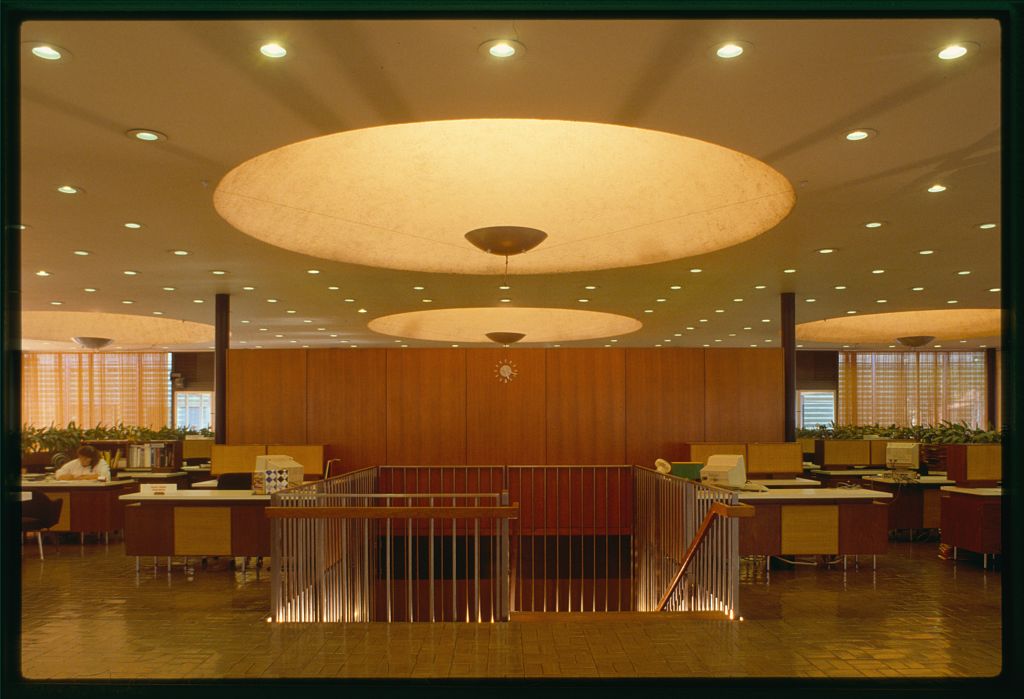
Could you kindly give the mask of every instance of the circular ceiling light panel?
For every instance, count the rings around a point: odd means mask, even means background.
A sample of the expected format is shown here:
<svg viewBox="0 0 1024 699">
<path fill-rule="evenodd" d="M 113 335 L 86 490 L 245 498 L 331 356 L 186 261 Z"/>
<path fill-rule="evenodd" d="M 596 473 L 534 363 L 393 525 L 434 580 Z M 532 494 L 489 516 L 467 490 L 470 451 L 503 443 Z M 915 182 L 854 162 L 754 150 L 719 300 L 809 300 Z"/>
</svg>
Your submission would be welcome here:
<svg viewBox="0 0 1024 699">
<path fill-rule="evenodd" d="M 449 342 L 493 344 L 494 340 L 488 336 L 498 331 L 504 334 L 523 334 L 523 343 L 539 343 L 584 340 L 624 335 L 639 330 L 643 324 L 634 318 L 608 313 L 555 308 L 533 308 L 498 307 L 494 308 L 458 308 L 402 313 L 376 318 L 368 323 L 368 328 L 375 332 L 396 337 Z"/>
<path fill-rule="evenodd" d="M 171 319 L 113 313 L 56 311 L 27 311 L 22 314 L 22 340 L 65 342 L 71 347 L 72 337 L 96 337 L 109 338 L 122 349 L 159 347 L 167 345 L 189 345 L 199 343 L 208 344 L 214 337 L 213 325 Z"/>
<path fill-rule="evenodd" d="M 552 120 L 484 119 L 423 122 L 360 129 L 306 140 L 259 155 L 233 169 L 220 182 L 214 194 L 215 209 L 234 227 L 264 242 L 307 255 L 375 267 L 439 273 L 503 274 L 504 260 L 481 252 L 464 237 L 468 231 L 497 226 L 531 228 L 548 233 L 543 245 L 514 259 L 515 274 L 556 273 L 638 266 L 704 254 L 750 240 L 781 222 L 796 200 L 791 183 L 771 167 L 747 155 L 708 142 L 657 131 L 606 124 Z"/>
<path fill-rule="evenodd" d="M 1000 335 L 1000 309 L 971 309 L 910 311 L 840 317 L 799 324 L 796 328 L 796 338 L 803 341 L 869 343 L 891 343 L 898 337 L 921 336 L 930 336 L 940 339 L 991 337 Z"/>
</svg>

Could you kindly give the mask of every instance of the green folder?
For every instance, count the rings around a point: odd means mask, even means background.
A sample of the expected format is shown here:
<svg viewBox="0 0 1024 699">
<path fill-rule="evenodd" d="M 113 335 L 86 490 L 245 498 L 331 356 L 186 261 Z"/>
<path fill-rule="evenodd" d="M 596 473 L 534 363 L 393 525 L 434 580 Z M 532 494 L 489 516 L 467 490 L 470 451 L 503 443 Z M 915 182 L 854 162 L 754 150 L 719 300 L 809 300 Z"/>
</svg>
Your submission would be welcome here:
<svg viewBox="0 0 1024 699">
<path fill-rule="evenodd" d="M 694 480 L 700 480 L 700 471 L 703 467 L 703 464 L 699 462 L 671 462 L 671 475 Z"/>
</svg>

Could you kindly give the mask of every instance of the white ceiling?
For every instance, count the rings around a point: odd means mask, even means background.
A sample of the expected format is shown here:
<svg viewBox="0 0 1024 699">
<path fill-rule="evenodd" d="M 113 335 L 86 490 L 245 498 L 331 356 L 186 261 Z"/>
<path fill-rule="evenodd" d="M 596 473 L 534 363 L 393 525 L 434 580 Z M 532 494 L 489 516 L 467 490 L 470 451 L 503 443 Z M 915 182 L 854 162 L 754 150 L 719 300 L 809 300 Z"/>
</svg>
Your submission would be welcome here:
<svg viewBox="0 0 1024 699">
<path fill-rule="evenodd" d="M 945 308 L 998 308 L 1000 280 L 1000 30 L 996 21 L 968 19 L 856 20 L 486 20 L 51 21 L 25 23 L 21 41 L 51 43 L 70 51 L 72 57 L 51 63 L 22 50 L 23 309 L 128 313 L 213 324 L 214 294 L 231 293 L 232 347 L 395 346 L 396 339 L 369 331 L 366 324 L 375 317 L 430 308 L 494 306 L 510 295 L 517 306 L 552 306 L 622 314 L 642 321 L 642 330 L 621 337 L 617 346 L 779 346 L 779 293 L 795 292 L 798 324 L 846 315 Z M 213 209 L 213 190 L 225 173 L 252 157 L 287 144 L 340 131 L 416 121 L 502 117 L 575 120 L 635 126 L 711 141 L 762 160 L 788 178 L 798 194 L 795 208 L 778 226 L 753 240 L 705 255 L 650 265 L 590 272 L 513 276 L 510 291 L 500 291 L 496 276 L 394 271 L 314 258 L 263 243 L 229 226 Z M 506 62 L 477 50 L 487 39 L 519 37 L 526 54 Z M 748 50 L 737 59 L 719 60 L 713 50 L 727 39 L 748 42 Z M 937 51 L 955 40 L 977 44 L 964 58 L 938 60 Z M 124 134 L 135 127 L 167 133 L 168 140 L 145 144 Z M 271 39 L 288 47 L 285 59 L 267 60 L 257 49 Z M 946 349 L 997 345 L 998 337 L 946 341 Z M 878 136 L 853 144 L 843 135 L 854 128 L 874 128 Z M 66 183 L 86 192 L 68 196 L 55 189 Z M 925 190 L 938 181 L 949 189 L 936 195 Z M 600 347 L 606 339 L 561 344 Z M 412 348 L 446 345 L 411 339 Z M 139 231 L 122 227 L 127 220 L 145 224 Z M 840 347 L 842 343 L 807 343 L 806 347 Z M 868 221 L 886 221 L 882 228 L 865 229 Z M 61 347 L 25 342 L 26 349 Z"/>
</svg>

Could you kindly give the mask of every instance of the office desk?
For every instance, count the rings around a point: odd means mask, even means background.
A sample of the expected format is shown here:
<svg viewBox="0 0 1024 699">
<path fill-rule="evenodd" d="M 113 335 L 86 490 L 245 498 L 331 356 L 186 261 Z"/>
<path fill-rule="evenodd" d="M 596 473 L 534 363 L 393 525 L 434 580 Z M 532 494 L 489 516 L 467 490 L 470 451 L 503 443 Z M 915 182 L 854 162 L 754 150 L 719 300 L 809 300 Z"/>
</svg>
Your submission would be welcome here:
<svg viewBox="0 0 1024 699">
<path fill-rule="evenodd" d="M 832 488 L 837 486 L 841 483 L 861 484 L 861 479 L 866 476 L 884 475 L 887 469 L 867 468 L 860 469 L 824 469 L 820 468 L 810 469 L 807 475 L 821 482 L 824 486 Z"/>
<path fill-rule="evenodd" d="M 192 489 L 164 495 L 130 494 L 120 497 L 125 506 L 125 554 L 137 556 L 193 556 L 270 556 L 270 524 L 263 511 L 270 501 L 270 495 L 254 495 L 250 490 L 212 490 Z"/>
<path fill-rule="evenodd" d="M 957 548 L 963 548 L 983 555 L 983 566 L 987 567 L 988 554 L 1001 554 L 1001 508 L 1002 488 L 967 488 L 952 486 L 942 486 L 940 490 L 941 510 L 941 542 L 954 546 L 954 560 Z"/>
<path fill-rule="evenodd" d="M 911 481 L 895 481 L 890 474 L 876 476 L 867 476 L 862 479 L 864 484 L 872 488 L 893 494 L 894 498 L 888 506 L 888 525 L 890 530 L 936 529 L 940 527 L 940 487 L 955 483 L 942 475 L 927 475 Z"/>
<path fill-rule="evenodd" d="M 208 463 L 204 465 L 188 466 L 183 466 L 182 470 L 187 474 L 188 478 L 189 487 L 195 487 L 196 482 L 204 481 L 210 478 L 211 471 L 211 467 Z"/>
<path fill-rule="evenodd" d="M 129 470 L 121 469 L 118 473 L 119 477 L 123 476 L 141 483 L 172 483 L 176 485 L 179 490 L 189 488 L 190 482 L 189 474 L 185 471 L 165 472 L 155 472 L 147 470 Z"/>
<path fill-rule="evenodd" d="M 124 529 L 124 506 L 119 500 L 120 496 L 137 491 L 138 483 L 129 479 L 110 481 L 63 481 L 51 480 L 35 481 L 21 480 L 20 488 L 26 492 L 41 491 L 52 499 L 58 499 L 64 501 L 58 522 L 49 530 L 60 532 L 79 532 L 83 534 L 89 532 L 110 532 Z"/>
<path fill-rule="evenodd" d="M 786 479 L 753 479 L 749 482 L 757 484 L 763 485 L 771 489 L 786 488 L 816 488 L 822 485 L 820 481 L 806 478 L 797 477 Z"/>
<path fill-rule="evenodd" d="M 781 556 L 786 555 L 852 555 L 885 553 L 888 545 L 887 512 L 885 506 L 874 502 L 891 499 L 891 494 L 874 490 L 818 487 L 814 488 L 787 488 L 764 492 L 739 491 L 738 496 L 740 503 L 753 505 L 756 510 L 754 517 L 740 519 L 739 549 L 741 555 Z"/>
</svg>

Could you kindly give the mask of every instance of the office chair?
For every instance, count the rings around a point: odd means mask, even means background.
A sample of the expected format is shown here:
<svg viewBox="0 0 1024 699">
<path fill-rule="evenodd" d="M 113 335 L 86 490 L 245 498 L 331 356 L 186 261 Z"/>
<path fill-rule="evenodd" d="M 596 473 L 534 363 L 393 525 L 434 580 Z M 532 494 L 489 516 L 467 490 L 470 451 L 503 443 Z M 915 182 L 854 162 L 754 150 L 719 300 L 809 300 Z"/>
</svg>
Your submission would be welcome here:
<svg viewBox="0 0 1024 699">
<path fill-rule="evenodd" d="M 52 500 L 42 492 L 34 491 L 32 495 L 32 499 L 22 504 L 22 532 L 35 531 L 39 549 L 40 559 L 44 560 L 42 541 L 42 532 L 53 526 L 58 522 L 63 505 L 63 500 Z"/>
<path fill-rule="evenodd" d="M 217 479 L 217 489 L 238 490 L 249 490 L 252 488 L 253 472 L 229 472 L 220 474 Z"/>
</svg>

